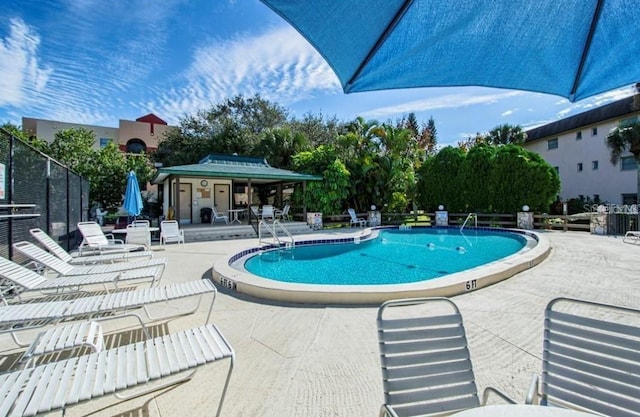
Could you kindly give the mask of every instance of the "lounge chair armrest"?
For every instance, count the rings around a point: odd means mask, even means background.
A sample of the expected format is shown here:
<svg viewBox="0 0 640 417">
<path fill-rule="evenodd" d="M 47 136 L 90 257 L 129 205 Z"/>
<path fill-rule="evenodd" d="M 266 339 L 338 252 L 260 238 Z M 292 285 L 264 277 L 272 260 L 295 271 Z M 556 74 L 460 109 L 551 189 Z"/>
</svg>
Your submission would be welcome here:
<svg viewBox="0 0 640 417">
<path fill-rule="evenodd" d="M 534 374 L 531 381 L 530 386 L 525 399 L 525 404 L 534 404 L 534 401 L 537 399 L 538 395 L 538 388 L 539 376 L 536 374 Z"/>
<path fill-rule="evenodd" d="M 490 394 L 493 393 L 509 404 L 516 404 L 516 402 L 504 393 L 496 388 L 492 387 L 486 387 L 483 393 L 482 404 L 484 405 L 486 404 Z"/>
<path fill-rule="evenodd" d="M 379 417 L 398 417 L 397 413 L 393 409 L 390 405 L 386 404 L 383 404 L 380 409 L 380 412 Z"/>
</svg>

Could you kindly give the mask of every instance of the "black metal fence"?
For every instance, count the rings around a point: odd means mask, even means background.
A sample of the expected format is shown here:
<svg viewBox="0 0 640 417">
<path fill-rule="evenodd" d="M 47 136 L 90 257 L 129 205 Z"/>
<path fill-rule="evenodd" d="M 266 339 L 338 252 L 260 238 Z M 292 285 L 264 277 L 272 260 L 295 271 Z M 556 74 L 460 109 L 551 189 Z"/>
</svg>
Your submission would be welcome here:
<svg viewBox="0 0 640 417">
<path fill-rule="evenodd" d="M 68 250 L 74 249 L 79 244 L 77 226 L 77 222 L 88 220 L 89 210 L 89 181 L 47 156 L 36 150 L 4 130 L 0 128 L 0 255 L 13 260 L 12 243 L 24 240 L 33 241 L 28 229 L 39 228 L 45 231 L 63 247 Z"/>
</svg>

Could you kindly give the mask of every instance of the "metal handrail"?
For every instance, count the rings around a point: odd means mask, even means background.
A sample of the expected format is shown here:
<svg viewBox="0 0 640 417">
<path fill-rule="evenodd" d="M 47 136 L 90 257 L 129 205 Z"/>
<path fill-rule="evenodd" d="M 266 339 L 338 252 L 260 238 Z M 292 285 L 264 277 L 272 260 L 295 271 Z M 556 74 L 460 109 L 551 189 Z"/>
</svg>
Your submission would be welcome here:
<svg viewBox="0 0 640 417">
<path fill-rule="evenodd" d="M 269 225 L 265 220 L 261 220 L 258 226 L 258 231 L 259 245 L 263 244 L 262 243 L 262 234 L 263 226 L 271 234 L 272 238 L 276 241 L 278 246 L 282 246 L 282 242 L 277 234 L 276 227 L 279 226 L 284 233 L 291 239 L 291 247 L 295 247 L 295 240 L 291 234 L 282 223 L 278 220 L 273 220 L 273 227 Z"/>
<path fill-rule="evenodd" d="M 8 214 L 0 214 L 0 220 L 16 218 L 33 218 L 38 217 L 42 214 L 38 213 L 32 213 L 20 214 L 14 212 L 20 209 L 31 209 L 36 207 L 36 204 L 0 204 L 0 210 L 7 210 L 14 213 Z"/>
<path fill-rule="evenodd" d="M 460 229 L 461 232 L 467 224 L 468 221 L 473 217 L 475 221 L 475 226 L 477 229 L 477 213 L 469 213 L 467 216 Z"/>
</svg>

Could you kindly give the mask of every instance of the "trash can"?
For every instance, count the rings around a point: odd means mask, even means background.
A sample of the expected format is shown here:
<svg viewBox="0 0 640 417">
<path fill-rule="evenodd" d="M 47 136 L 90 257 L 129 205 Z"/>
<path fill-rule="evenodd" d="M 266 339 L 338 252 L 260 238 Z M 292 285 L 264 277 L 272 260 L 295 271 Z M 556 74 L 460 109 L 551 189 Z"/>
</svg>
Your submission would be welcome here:
<svg viewBox="0 0 640 417">
<path fill-rule="evenodd" d="M 202 223 L 211 223 L 212 215 L 212 208 L 208 207 L 204 207 L 200 209 L 201 224 Z"/>
</svg>

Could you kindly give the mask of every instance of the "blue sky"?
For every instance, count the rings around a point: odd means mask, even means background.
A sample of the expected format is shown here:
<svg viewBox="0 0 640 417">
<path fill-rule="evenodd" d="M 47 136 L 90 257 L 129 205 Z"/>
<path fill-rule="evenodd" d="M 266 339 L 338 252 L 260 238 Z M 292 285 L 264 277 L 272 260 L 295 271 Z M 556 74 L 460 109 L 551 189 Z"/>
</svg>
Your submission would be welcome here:
<svg viewBox="0 0 640 417">
<path fill-rule="evenodd" d="M 344 94 L 334 74 L 320 56 L 302 37 L 277 15 L 257 0 L 113 0 L 4 0 L 0 23 L 0 124 L 7 122 L 20 125 L 22 116 L 76 123 L 116 127 L 119 119 L 133 120 L 151 112 L 172 124 L 177 124 L 180 118 L 239 94 L 250 96 L 257 94 L 288 109 L 292 116 L 300 117 L 309 112 L 348 121 L 360 116 L 381 121 L 393 121 L 413 111 L 421 123 L 434 117 L 440 145 L 452 144 L 478 132 L 485 132 L 500 124 L 507 123 L 529 128 L 575 114 L 632 94 L 631 86 L 574 103 L 556 96 L 510 90 L 470 87 L 432 88 Z"/>
</svg>

